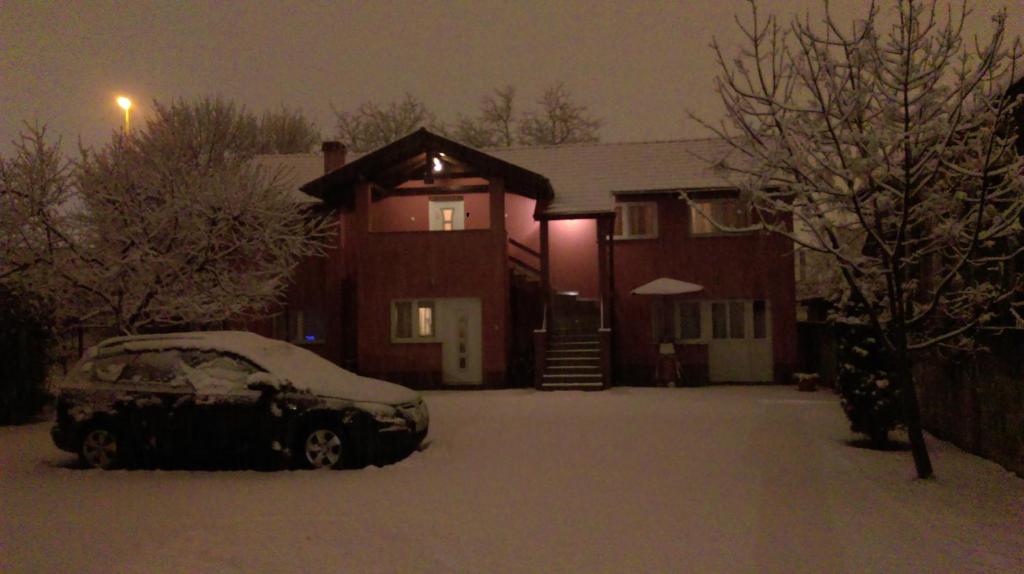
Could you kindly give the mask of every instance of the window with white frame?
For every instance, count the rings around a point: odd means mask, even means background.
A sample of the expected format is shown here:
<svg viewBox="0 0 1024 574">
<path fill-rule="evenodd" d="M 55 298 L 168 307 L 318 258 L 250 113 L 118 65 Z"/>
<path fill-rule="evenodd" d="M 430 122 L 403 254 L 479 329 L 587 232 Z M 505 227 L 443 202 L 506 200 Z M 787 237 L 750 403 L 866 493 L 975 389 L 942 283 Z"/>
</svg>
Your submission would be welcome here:
<svg viewBox="0 0 1024 574">
<path fill-rule="evenodd" d="M 741 300 L 711 302 L 711 323 L 712 331 L 711 335 L 713 339 L 763 339 L 768 338 L 769 323 L 768 318 L 768 306 L 766 301 L 762 300 L 745 301 Z"/>
<path fill-rule="evenodd" d="M 708 235 L 719 234 L 728 232 L 720 228 L 744 228 L 750 226 L 750 212 L 748 204 L 737 198 L 718 198 L 703 200 L 690 200 L 690 229 L 691 235 Z"/>
<path fill-rule="evenodd" d="M 428 202 L 428 225 L 430 231 L 459 231 L 465 229 L 466 212 L 464 199 L 459 196 L 430 198 Z"/>
<path fill-rule="evenodd" d="M 621 239 L 657 238 L 657 205 L 653 202 L 626 202 L 615 204 L 615 215 L 614 238 Z"/>
<path fill-rule="evenodd" d="M 435 304 L 433 300 L 397 300 L 392 302 L 391 309 L 391 335 L 393 341 L 415 342 L 420 341 L 431 341 L 435 339 L 436 328 L 435 323 Z"/>
<path fill-rule="evenodd" d="M 675 301 L 671 315 L 675 340 L 679 342 L 706 342 L 710 339 L 769 339 L 770 321 L 768 302 L 764 300 L 727 300 L 725 301 Z M 658 328 L 666 320 L 655 317 L 655 338 L 663 332 Z"/>
<path fill-rule="evenodd" d="M 697 301 L 682 301 L 677 303 L 675 309 L 676 339 L 684 341 L 694 341 L 702 339 L 701 302 Z"/>
</svg>

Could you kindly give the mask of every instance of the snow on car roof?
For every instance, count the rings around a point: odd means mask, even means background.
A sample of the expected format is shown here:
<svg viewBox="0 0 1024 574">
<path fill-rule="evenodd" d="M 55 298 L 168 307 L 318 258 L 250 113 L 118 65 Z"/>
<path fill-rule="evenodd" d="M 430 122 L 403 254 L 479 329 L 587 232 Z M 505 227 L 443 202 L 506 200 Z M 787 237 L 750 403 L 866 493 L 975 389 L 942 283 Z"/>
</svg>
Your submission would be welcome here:
<svg viewBox="0 0 1024 574">
<path fill-rule="evenodd" d="M 117 337 L 103 341 L 88 352 L 87 357 L 102 357 L 126 351 L 153 351 L 171 349 L 191 349 L 220 351 L 245 357 L 262 368 L 285 379 L 299 389 L 306 390 L 318 395 L 362 402 L 384 403 L 392 405 L 415 401 L 420 397 L 417 392 L 396 384 L 360 376 L 343 369 L 312 352 L 283 341 L 266 338 L 250 332 L 238 331 L 210 331 Z"/>
</svg>

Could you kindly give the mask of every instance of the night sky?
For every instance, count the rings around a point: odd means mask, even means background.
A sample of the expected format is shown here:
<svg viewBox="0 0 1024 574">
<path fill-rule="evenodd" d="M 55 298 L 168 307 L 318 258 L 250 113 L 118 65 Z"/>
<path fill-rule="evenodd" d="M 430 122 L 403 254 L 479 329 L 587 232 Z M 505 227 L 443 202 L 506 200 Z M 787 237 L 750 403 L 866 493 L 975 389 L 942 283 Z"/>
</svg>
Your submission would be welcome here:
<svg viewBox="0 0 1024 574">
<path fill-rule="evenodd" d="M 133 121 L 138 121 L 151 101 L 219 94 L 257 111 L 283 104 L 304 111 L 329 138 L 335 130 L 332 106 L 345 111 L 367 100 L 390 101 L 410 92 L 422 98 L 443 119 L 454 119 L 456 112 L 475 113 L 480 97 L 496 86 L 515 84 L 524 105 L 537 98 L 545 87 L 563 80 L 574 96 L 606 121 L 602 134 L 604 141 L 653 140 L 705 135 L 686 115 L 687 109 L 712 118 L 721 111 L 711 83 L 716 70 L 708 44 L 714 35 L 728 47 L 738 40 L 733 13 L 748 14 L 744 0 L 695 0 L 671 2 L 541 1 L 505 2 L 125 2 L 0 2 L 0 153 L 6 154 L 23 121 L 40 120 L 72 147 L 79 134 L 86 145 L 100 144 L 124 119 L 113 98 L 122 93 L 134 98 Z M 781 14 L 821 12 L 818 0 L 764 1 L 761 9 Z M 989 28 L 988 16 L 1006 1 L 977 2 L 970 30 L 981 32 Z M 842 18 L 863 13 L 865 2 L 833 2 Z M 1014 35 L 1024 34 L 1024 12 L 1010 15 L 1009 28 Z"/>
</svg>

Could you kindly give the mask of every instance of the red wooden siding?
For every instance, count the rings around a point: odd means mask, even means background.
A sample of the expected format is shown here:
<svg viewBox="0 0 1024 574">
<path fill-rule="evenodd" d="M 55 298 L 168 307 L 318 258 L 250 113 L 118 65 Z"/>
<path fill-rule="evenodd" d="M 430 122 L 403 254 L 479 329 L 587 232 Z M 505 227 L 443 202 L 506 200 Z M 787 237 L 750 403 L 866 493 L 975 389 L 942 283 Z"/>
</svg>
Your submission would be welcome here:
<svg viewBox="0 0 1024 574">
<path fill-rule="evenodd" d="M 413 232 L 371 233 L 366 228 L 367 222 L 357 216 L 354 222 L 359 245 L 354 251 L 357 273 L 358 340 L 357 348 L 359 371 L 365 374 L 420 387 L 440 384 L 441 366 L 441 346 L 436 343 L 392 343 L 390 335 L 390 309 L 392 300 L 416 298 L 480 298 L 482 308 L 482 363 L 484 383 L 497 386 L 503 383 L 506 369 L 508 297 L 507 239 L 504 224 L 504 191 L 499 181 L 492 185 L 488 205 L 489 220 L 501 223 L 489 229 L 446 232 L 417 231 Z M 369 201 L 369 190 L 363 189 L 356 199 L 356 213 L 366 213 Z"/>
<path fill-rule="evenodd" d="M 691 237 L 688 230 L 689 210 L 686 203 L 672 196 L 651 196 L 646 199 L 657 202 L 659 235 L 656 239 L 620 240 L 614 242 L 616 335 L 618 383 L 642 383 L 651 379 L 650 373 L 656 359 L 656 350 L 653 340 L 651 315 L 655 297 L 631 295 L 631 290 L 662 275 L 705 286 L 704 292 L 685 296 L 689 299 L 763 299 L 771 302 L 773 354 L 777 382 L 785 381 L 796 362 L 795 294 L 792 247 L 784 238 L 758 233 L 724 236 Z M 683 359 L 698 360 L 702 353 L 687 351 Z M 631 202 L 645 199 L 631 196 Z"/>
</svg>

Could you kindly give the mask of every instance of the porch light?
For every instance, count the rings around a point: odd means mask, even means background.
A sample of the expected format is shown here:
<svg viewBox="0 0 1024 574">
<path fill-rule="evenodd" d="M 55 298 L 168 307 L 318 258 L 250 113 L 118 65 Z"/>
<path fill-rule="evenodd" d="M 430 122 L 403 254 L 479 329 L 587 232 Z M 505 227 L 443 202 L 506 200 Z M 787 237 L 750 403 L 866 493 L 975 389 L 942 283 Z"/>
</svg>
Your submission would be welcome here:
<svg viewBox="0 0 1024 574">
<path fill-rule="evenodd" d="M 442 172 L 443 168 L 443 164 L 438 157 L 432 157 L 433 167 L 433 172 L 438 173 Z"/>
</svg>

